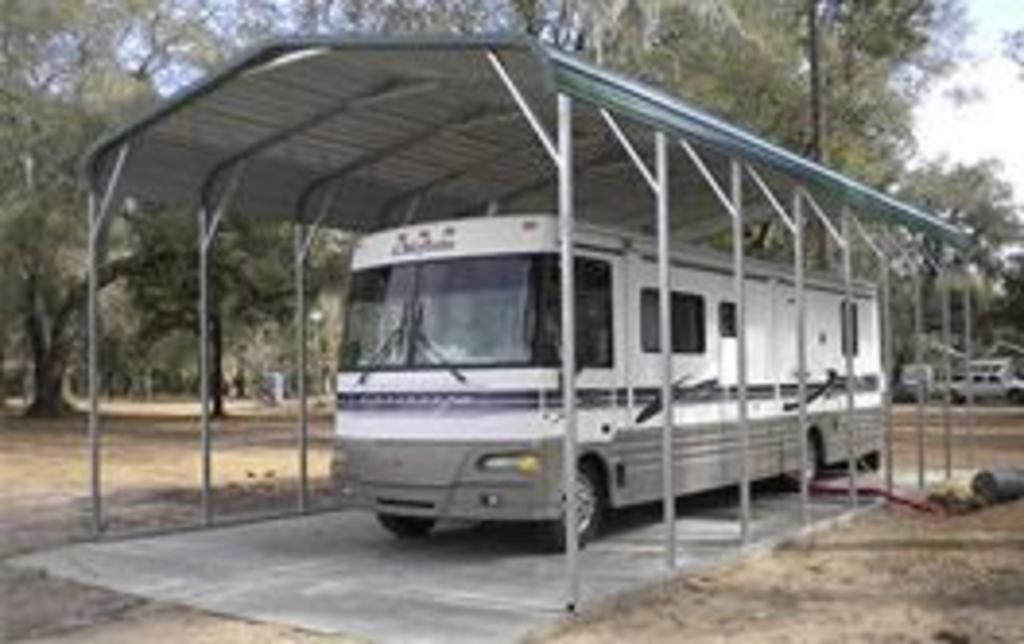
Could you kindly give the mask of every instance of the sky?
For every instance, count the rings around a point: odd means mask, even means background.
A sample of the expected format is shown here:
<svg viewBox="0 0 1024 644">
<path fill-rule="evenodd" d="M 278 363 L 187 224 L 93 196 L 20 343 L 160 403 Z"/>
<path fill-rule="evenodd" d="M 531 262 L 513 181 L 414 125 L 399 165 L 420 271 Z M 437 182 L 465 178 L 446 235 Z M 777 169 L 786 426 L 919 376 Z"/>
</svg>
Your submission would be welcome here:
<svg viewBox="0 0 1024 644">
<path fill-rule="evenodd" d="M 1004 176 L 1013 184 L 1017 201 L 1024 203 L 1024 73 L 1004 55 L 1003 37 L 1006 32 L 1024 27 L 1024 0 L 965 0 L 973 30 L 966 44 L 974 56 L 951 77 L 935 87 L 918 108 L 915 115 L 920 161 L 945 155 L 953 161 L 970 162 L 986 158 L 997 158 L 1004 166 Z M 979 99 L 958 107 L 947 94 L 955 87 L 981 91 Z"/>
</svg>

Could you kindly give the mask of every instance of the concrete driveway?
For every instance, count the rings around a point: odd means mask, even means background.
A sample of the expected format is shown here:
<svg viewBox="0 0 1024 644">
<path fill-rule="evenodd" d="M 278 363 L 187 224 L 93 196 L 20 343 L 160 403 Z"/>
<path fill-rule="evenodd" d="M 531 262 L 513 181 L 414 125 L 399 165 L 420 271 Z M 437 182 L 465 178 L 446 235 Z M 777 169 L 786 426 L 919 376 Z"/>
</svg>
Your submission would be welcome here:
<svg viewBox="0 0 1024 644">
<path fill-rule="evenodd" d="M 378 527 L 373 516 L 353 511 L 152 537 L 76 545 L 16 559 L 14 565 L 37 567 L 79 582 L 246 619 L 280 623 L 317 632 L 351 635 L 377 641 L 412 642 L 494 642 L 519 640 L 533 628 L 564 617 L 564 557 L 539 552 L 528 526 L 443 526 L 426 541 L 396 541 Z M 655 584 L 667 577 L 657 505 L 615 515 L 608 535 L 581 553 L 583 611 L 620 594 Z M 679 573 L 697 573 L 742 554 L 738 541 L 737 509 L 732 494 L 715 494 L 690 498 L 679 503 Z M 754 495 L 754 548 L 775 543 L 800 529 L 798 500 L 794 495 L 770 491 Z M 818 524 L 837 518 L 848 509 L 841 499 L 814 502 L 813 515 Z"/>
</svg>

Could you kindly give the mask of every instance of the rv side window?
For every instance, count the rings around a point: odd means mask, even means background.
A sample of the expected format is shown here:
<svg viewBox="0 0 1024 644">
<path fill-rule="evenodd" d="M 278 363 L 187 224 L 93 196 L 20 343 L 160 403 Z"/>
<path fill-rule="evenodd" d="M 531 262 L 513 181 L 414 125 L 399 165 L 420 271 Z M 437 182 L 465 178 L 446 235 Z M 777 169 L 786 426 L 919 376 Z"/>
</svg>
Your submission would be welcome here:
<svg viewBox="0 0 1024 644">
<path fill-rule="evenodd" d="M 855 303 L 850 303 L 851 311 L 851 315 L 847 317 L 847 303 L 845 300 L 840 303 L 839 313 L 840 317 L 841 337 L 841 345 L 844 356 L 848 355 L 857 356 L 859 352 L 859 334 L 858 305 Z"/>
<path fill-rule="evenodd" d="M 672 292 L 670 301 L 671 319 L 671 340 L 673 353 L 703 353 L 705 349 L 705 324 L 704 301 L 701 296 L 689 293 Z M 658 310 L 659 292 L 655 289 L 642 289 L 641 294 L 641 345 L 644 352 L 655 353 L 660 351 L 658 324 Z"/>
<path fill-rule="evenodd" d="M 611 268 L 608 262 L 587 258 L 577 258 L 575 262 L 576 310 L 576 329 L 577 363 L 580 367 L 611 367 L 613 360 L 612 321 Z"/>
<path fill-rule="evenodd" d="M 719 303 L 719 332 L 721 337 L 726 338 L 735 338 L 737 335 L 736 320 L 736 306 L 734 302 L 723 301 Z"/>
<path fill-rule="evenodd" d="M 578 367 L 598 367 L 607 368 L 613 366 L 613 335 L 612 316 L 611 267 L 609 262 L 577 256 L 574 261 L 575 270 L 576 336 L 576 361 Z M 560 276 L 559 263 L 556 256 L 550 256 L 544 264 L 543 280 L 538 307 L 540 328 L 537 352 L 540 364 L 559 364 L 561 337 Z"/>
</svg>

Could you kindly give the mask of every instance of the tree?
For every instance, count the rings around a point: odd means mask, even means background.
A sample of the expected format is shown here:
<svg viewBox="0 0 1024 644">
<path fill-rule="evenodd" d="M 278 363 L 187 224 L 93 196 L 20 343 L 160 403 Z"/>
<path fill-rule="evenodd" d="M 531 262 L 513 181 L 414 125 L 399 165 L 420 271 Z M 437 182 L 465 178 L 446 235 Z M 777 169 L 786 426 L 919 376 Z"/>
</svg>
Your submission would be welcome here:
<svg viewBox="0 0 1024 644">
<path fill-rule="evenodd" d="M 191 10 L 206 4 L 200 0 L 118 2 L 114 0 L 61 0 L 47 3 L 8 0 L 2 5 L 3 21 L 0 25 L 0 132 L 6 153 L 0 161 L 0 252 L 13 266 L 0 277 L 14 305 L 14 318 L 21 328 L 32 364 L 34 395 L 27 412 L 32 415 L 55 415 L 63 409 L 62 386 L 79 328 L 77 323 L 85 301 L 86 289 L 81 270 L 85 242 L 85 198 L 78 172 L 80 156 L 113 116 L 152 97 L 160 75 L 182 69 L 170 64 L 186 34 L 192 44 L 199 27 Z M 107 285 L 132 271 L 142 270 L 146 258 L 118 253 L 101 269 L 101 281 Z"/>
<path fill-rule="evenodd" d="M 1018 252 L 1007 257 L 1000 281 L 1000 292 L 994 306 L 994 320 L 1006 333 L 1013 340 L 1017 342 L 1024 340 L 1024 253 Z"/>
<path fill-rule="evenodd" d="M 1024 226 L 1020 220 L 1021 209 L 1014 196 L 1012 186 L 1001 175 L 1001 165 L 996 161 L 990 160 L 973 163 L 953 163 L 941 158 L 908 172 L 900 192 L 903 198 L 920 205 L 968 233 L 971 238 L 970 253 L 959 262 L 972 266 L 980 278 L 971 287 L 977 311 L 977 333 L 984 338 L 991 338 L 994 330 L 994 314 L 998 307 L 996 286 L 1001 282 L 1005 266 L 1004 249 L 1024 240 Z M 939 320 L 939 298 L 928 295 L 936 293 L 935 274 L 926 271 L 924 284 L 926 307 L 931 309 L 927 319 Z M 933 254 L 940 258 L 940 249 L 931 248 Z M 911 301 L 909 295 L 895 301 Z M 898 332 L 895 337 L 910 337 Z"/>
<path fill-rule="evenodd" d="M 270 323 L 285 329 L 292 321 L 294 296 L 292 231 L 290 225 L 248 221 L 228 216 L 222 226 L 211 254 L 211 371 L 211 398 L 215 417 L 224 414 L 222 381 L 227 375 L 224 368 L 225 340 Z M 150 212 L 143 218 L 131 218 L 131 244 L 137 254 L 149 258 L 150 271 L 132 273 L 126 281 L 130 301 L 138 316 L 138 344 L 143 347 L 154 346 L 168 337 L 183 331 L 198 335 L 198 288 L 196 236 L 194 219 L 174 211 Z M 326 278 L 331 256 L 322 245 L 316 248 L 308 272 L 307 289 L 311 300 L 317 294 Z"/>
</svg>

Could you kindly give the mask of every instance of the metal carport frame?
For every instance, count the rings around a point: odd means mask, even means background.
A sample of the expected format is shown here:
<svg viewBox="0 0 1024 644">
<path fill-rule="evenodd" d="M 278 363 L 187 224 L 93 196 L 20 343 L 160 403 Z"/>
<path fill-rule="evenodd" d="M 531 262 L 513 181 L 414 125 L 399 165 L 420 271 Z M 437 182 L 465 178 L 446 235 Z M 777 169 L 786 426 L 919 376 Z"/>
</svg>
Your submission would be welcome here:
<svg viewBox="0 0 1024 644">
<path fill-rule="evenodd" d="M 300 398 L 299 440 L 300 488 L 297 511 L 307 512 L 305 342 L 304 274 L 311 238 L 322 226 L 365 233 L 395 224 L 391 213 L 407 205 L 407 216 L 425 220 L 470 213 L 499 194 L 498 201 L 524 208 L 550 208 L 552 189 L 557 196 L 560 234 L 564 413 L 563 489 L 575 491 L 577 451 L 573 260 L 575 220 L 608 221 L 625 217 L 621 203 L 609 198 L 621 177 L 593 178 L 619 166 L 608 161 L 628 139 L 614 117 L 628 119 L 631 127 L 655 132 L 655 173 L 630 144 L 624 148 L 656 197 L 664 415 L 663 456 L 667 565 L 674 565 L 671 439 L 673 390 L 668 322 L 668 254 L 670 238 L 721 229 L 724 222 L 710 210 L 696 186 L 704 178 L 732 216 L 738 324 L 743 325 L 743 167 L 747 168 L 766 197 L 773 189 L 752 167 L 771 171 L 775 189 L 793 190 L 795 207 L 789 220 L 774 195 L 768 199 L 794 235 L 799 296 L 798 354 L 805 354 L 803 278 L 803 202 L 824 218 L 822 207 L 840 208 L 843 222 L 844 271 L 847 302 L 851 296 L 850 233 L 853 211 L 884 225 L 901 227 L 963 251 L 969 239 L 949 224 L 697 110 L 672 97 L 521 36 L 350 36 L 278 40 L 259 46 L 205 80 L 182 91 L 99 142 L 87 156 L 86 171 L 90 188 L 88 317 L 92 523 L 97 536 L 103 533 L 100 446 L 99 271 L 111 215 L 124 196 L 180 203 L 200 210 L 201 320 L 207 320 L 206 261 L 218 224 L 230 208 L 234 215 L 294 222 Z M 203 380 L 203 524 L 212 524 L 207 332 L 203 323 L 201 369 Z M 566 521 L 566 608 L 575 609 L 579 599 L 578 542 Z M 668 138 L 682 142 L 699 174 L 669 176 Z M 694 146 L 721 156 L 732 184 L 727 197 Z M 737 398 L 741 444 L 749 440 L 744 426 L 746 395 L 744 351 L 738 351 Z M 853 364 L 846 356 L 850 447 L 853 439 Z M 749 533 L 749 474 L 743 479 L 743 537 Z M 801 357 L 799 420 L 805 417 L 806 374 Z M 576 516 L 576 496 L 564 493 L 566 516 Z M 522 126 L 506 118 L 509 113 L 522 115 L 531 130 L 524 139 Z M 681 205 L 673 228 L 669 197 Z M 474 131 L 475 123 L 492 125 L 486 135 Z M 855 501 L 855 464 L 851 464 L 851 497 Z M 599 135 L 611 123 L 615 141 Z M 581 105 L 591 106 L 602 118 L 580 110 Z M 626 223 L 643 227 L 646 216 Z M 309 216 L 322 190 L 316 216 Z M 800 487 L 806 505 L 807 478 Z"/>
</svg>

